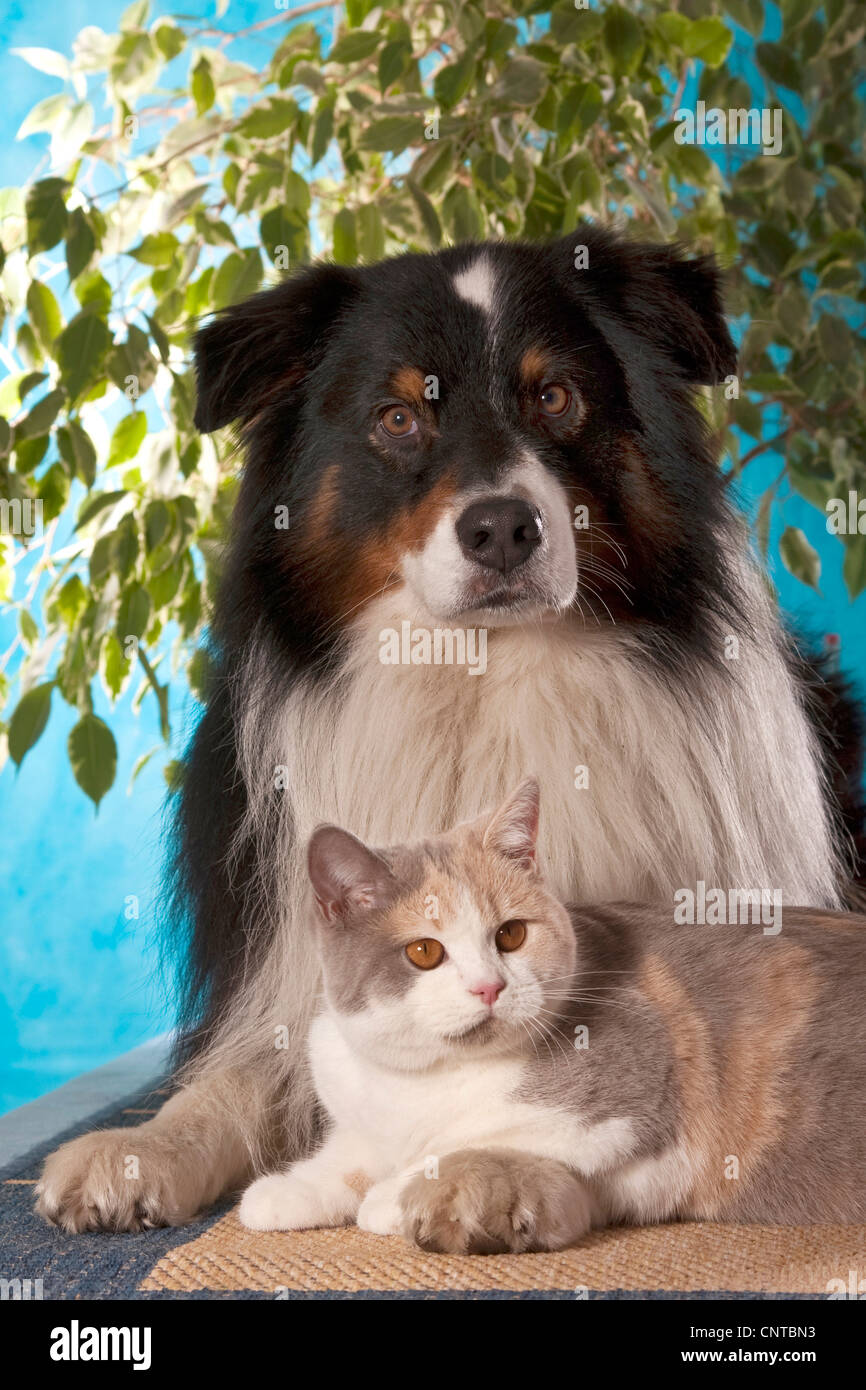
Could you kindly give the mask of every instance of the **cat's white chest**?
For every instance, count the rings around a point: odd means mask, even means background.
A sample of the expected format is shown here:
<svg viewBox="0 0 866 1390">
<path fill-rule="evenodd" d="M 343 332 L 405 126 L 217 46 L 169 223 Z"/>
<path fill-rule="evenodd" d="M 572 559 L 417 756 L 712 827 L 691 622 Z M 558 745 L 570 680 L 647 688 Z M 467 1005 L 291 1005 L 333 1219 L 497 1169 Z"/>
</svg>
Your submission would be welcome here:
<svg viewBox="0 0 866 1390">
<path fill-rule="evenodd" d="M 465 1069 L 453 1064 L 419 1072 L 394 1072 L 355 1054 L 330 1017 L 324 1015 L 315 1021 L 311 1032 L 310 1053 L 317 1094 L 338 1126 L 361 1133 L 399 1167 L 479 1141 L 480 1135 L 505 1133 L 521 1119 L 525 1106 L 510 1099 L 519 1086 L 524 1068 L 519 1060 L 500 1058 L 480 1059 Z"/>
<path fill-rule="evenodd" d="M 317 1094 L 338 1128 L 354 1132 L 380 1157 L 383 1171 L 406 1170 L 466 1147 L 512 1147 L 553 1157 L 592 1171 L 609 1151 L 612 1139 L 617 1147 L 631 1138 L 627 1121 L 621 1135 L 619 1121 L 595 1126 L 585 1125 L 579 1114 L 517 1098 L 524 1075 L 524 1063 L 518 1058 L 481 1056 L 469 1062 L 459 1061 L 420 1072 L 395 1072 L 356 1054 L 327 1013 L 316 1020 L 310 1034 L 310 1057 Z"/>
</svg>

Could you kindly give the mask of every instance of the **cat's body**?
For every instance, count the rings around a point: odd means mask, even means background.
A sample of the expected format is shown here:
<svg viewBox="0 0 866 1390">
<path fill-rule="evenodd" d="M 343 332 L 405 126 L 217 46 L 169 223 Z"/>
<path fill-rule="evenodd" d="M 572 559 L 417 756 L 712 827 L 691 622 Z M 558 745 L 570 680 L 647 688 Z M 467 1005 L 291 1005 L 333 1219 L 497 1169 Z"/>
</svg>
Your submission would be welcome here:
<svg viewBox="0 0 866 1390">
<path fill-rule="evenodd" d="M 340 839 L 324 844 L 325 868 L 310 863 L 328 925 L 320 926 L 327 1000 L 309 1035 L 315 1089 L 332 1123 L 322 1149 L 286 1174 L 262 1178 L 245 1195 L 240 1215 L 248 1225 L 279 1228 L 352 1223 L 380 1233 L 401 1232 L 429 1248 L 459 1250 L 557 1248 L 578 1238 L 594 1223 L 694 1218 L 780 1223 L 866 1221 L 866 919 L 840 913 L 787 908 L 779 921 L 677 925 L 673 907 L 622 905 L 564 911 L 541 882 L 534 865 L 535 813 L 525 787 L 496 815 L 413 850 L 387 851 L 351 866 L 352 852 L 338 871 Z M 538 1155 L 537 1178 L 550 1194 L 546 1216 L 507 1181 L 509 1153 Z M 475 1193 L 457 1178 L 478 1150 L 491 1153 L 490 1190 L 475 1162 Z M 503 921 L 523 933 L 517 945 L 495 947 L 494 934 Z M 444 953 L 433 965 L 416 970 L 411 953 L 419 946 Z"/>
</svg>

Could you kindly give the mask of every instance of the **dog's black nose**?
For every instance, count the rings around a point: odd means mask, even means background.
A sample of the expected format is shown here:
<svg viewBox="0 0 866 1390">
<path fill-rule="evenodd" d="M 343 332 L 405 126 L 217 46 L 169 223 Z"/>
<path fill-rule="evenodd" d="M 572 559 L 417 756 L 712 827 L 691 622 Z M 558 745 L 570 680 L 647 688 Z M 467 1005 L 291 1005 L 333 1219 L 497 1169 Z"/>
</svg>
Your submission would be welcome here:
<svg viewBox="0 0 866 1390">
<path fill-rule="evenodd" d="M 505 575 L 526 561 L 541 539 L 541 525 L 539 513 L 529 504 L 521 499 L 493 497 L 470 505 L 456 523 L 457 535 L 462 548 L 469 557 L 484 566 L 499 571 Z"/>
</svg>

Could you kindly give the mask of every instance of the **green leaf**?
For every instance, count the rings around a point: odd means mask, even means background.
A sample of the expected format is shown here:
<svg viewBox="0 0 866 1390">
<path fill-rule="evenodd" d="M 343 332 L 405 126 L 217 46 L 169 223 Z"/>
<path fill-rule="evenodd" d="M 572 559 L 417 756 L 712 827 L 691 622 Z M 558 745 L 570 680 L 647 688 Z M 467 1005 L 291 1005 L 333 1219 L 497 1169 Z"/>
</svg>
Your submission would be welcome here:
<svg viewBox="0 0 866 1390">
<path fill-rule="evenodd" d="M 19 440 L 35 438 L 48 433 L 66 399 L 65 391 L 57 389 L 48 393 L 36 402 L 26 417 L 16 424 L 16 445 Z"/>
<path fill-rule="evenodd" d="M 256 248 L 242 252 L 232 253 L 227 256 L 218 269 L 212 285 L 212 303 L 214 308 L 219 308 L 246 298 L 258 288 L 262 275 L 261 255 Z"/>
<path fill-rule="evenodd" d="M 169 20 L 159 20 L 153 31 L 153 36 L 163 58 L 168 62 L 182 51 L 186 42 L 186 37 L 183 31 Z"/>
<path fill-rule="evenodd" d="M 794 56 L 787 47 L 772 43 L 762 42 L 757 45 L 755 50 L 758 63 L 765 74 L 775 83 L 796 92 L 800 90 L 802 79 L 801 70 Z"/>
<path fill-rule="evenodd" d="M 52 133 L 68 115 L 69 107 L 67 97 L 63 92 L 42 100 L 33 107 L 19 127 L 15 139 L 20 140 L 33 133 L 40 132 Z"/>
<path fill-rule="evenodd" d="M 267 104 L 253 108 L 240 122 L 239 131 L 247 139 L 252 140 L 269 138 L 283 133 L 294 125 L 299 113 L 299 109 L 296 103 L 290 99 L 272 98 Z"/>
<path fill-rule="evenodd" d="M 43 504 L 44 521 L 54 520 L 62 513 L 68 501 L 70 489 L 70 478 L 62 463 L 55 462 L 42 473 L 37 483 L 37 493 Z"/>
<path fill-rule="evenodd" d="M 447 110 L 456 105 L 466 94 L 471 86 L 476 71 L 476 59 L 474 53 L 467 51 L 455 62 L 440 69 L 433 80 L 434 96 L 438 105 Z"/>
<path fill-rule="evenodd" d="M 148 315 L 146 317 L 151 336 L 156 346 L 163 363 L 168 363 L 170 352 L 170 343 L 167 335 L 155 319 Z"/>
<path fill-rule="evenodd" d="M 76 279 L 89 264 L 96 248 L 96 238 L 83 210 L 78 208 L 70 212 L 66 240 L 66 253 L 67 267 L 70 281 Z"/>
<path fill-rule="evenodd" d="M 39 635 L 39 630 L 37 625 L 32 616 L 27 609 L 22 608 L 19 612 L 19 628 L 22 639 L 27 646 L 31 647 L 38 641 Z"/>
<path fill-rule="evenodd" d="M 53 50 L 39 47 L 10 48 L 10 53 L 21 58 L 31 66 L 39 71 L 66 81 L 70 75 L 70 67 L 69 60 L 63 55 Z"/>
<path fill-rule="evenodd" d="M 304 86 L 310 91 L 318 95 L 326 90 L 327 84 L 319 68 L 314 64 L 302 59 L 295 63 L 291 74 L 292 84 Z"/>
<path fill-rule="evenodd" d="M 67 628 L 72 628 L 87 606 L 88 598 L 87 591 L 79 575 L 72 575 L 64 584 L 59 591 L 55 600 L 55 605 L 58 613 Z"/>
<path fill-rule="evenodd" d="M 357 238 L 355 224 L 355 216 L 351 209 L 345 207 L 338 210 L 334 218 L 332 236 L 333 259 L 340 264 L 354 265 L 357 261 L 358 253 Z"/>
<path fill-rule="evenodd" d="M 145 541 L 147 552 L 153 552 L 158 547 L 168 533 L 171 526 L 171 513 L 167 504 L 161 499 L 155 499 L 148 503 L 145 512 Z"/>
<path fill-rule="evenodd" d="M 116 386 L 127 395 L 129 400 L 136 400 L 147 392 L 155 379 L 158 364 L 150 351 L 148 336 L 137 325 L 131 324 L 128 329 L 126 341 L 113 347 L 106 364 L 107 373 Z"/>
<path fill-rule="evenodd" d="M 125 499 L 127 494 L 121 490 L 92 493 L 82 501 L 75 524 L 75 530 L 79 531 L 102 511 Z"/>
<path fill-rule="evenodd" d="M 196 105 L 197 114 L 202 115 L 214 104 L 216 92 L 210 65 L 206 57 L 202 54 L 193 68 L 191 76 L 191 92 Z"/>
<path fill-rule="evenodd" d="M 164 267 L 170 265 L 179 246 L 177 238 L 169 232 L 163 232 L 147 235 L 141 242 L 127 253 L 140 262 L 155 267 Z"/>
<path fill-rule="evenodd" d="M 371 10 L 375 4 L 375 0 L 347 0 L 345 5 L 347 20 L 348 24 L 353 28 L 358 28 Z"/>
<path fill-rule="evenodd" d="M 843 366 L 851 357 L 853 350 L 852 334 L 841 318 L 822 313 L 817 326 L 819 344 L 824 358 L 834 366 Z"/>
<path fill-rule="evenodd" d="M 787 526 L 783 532 L 779 544 L 780 554 L 786 568 L 801 581 L 817 591 L 821 570 L 821 562 L 818 553 L 810 543 L 801 529 Z"/>
<path fill-rule="evenodd" d="M 385 45 L 380 53 L 378 63 L 378 75 L 380 91 L 384 94 L 390 86 L 400 78 L 409 66 L 412 56 L 412 50 L 411 43 L 405 39 L 398 39 Z"/>
<path fill-rule="evenodd" d="M 121 643 L 125 644 L 130 637 L 140 640 L 146 632 L 151 612 L 151 603 L 150 596 L 141 584 L 135 582 L 128 585 L 121 596 L 116 626 L 116 633 Z"/>
<path fill-rule="evenodd" d="M 103 275 L 97 270 L 91 270 L 77 278 L 75 286 L 75 293 L 82 308 L 104 317 L 110 313 L 112 305 L 112 296 L 111 287 Z"/>
<path fill-rule="evenodd" d="M 307 245 L 307 220 L 304 210 L 282 205 L 267 212 L 262 218 L 260 224 L 260 238 L 271 260 L 276 264 L 281 264 L 279 257 L 281 250 L 285 247 L 290 264 L 295 264 L 305 256 Z"/>
<path fill-rule="evenodd" d="M 36 434 L 32 437 L 16 443 L 15 456 L 17 474 L 26 475 L 34 471 L 44 458 L 48 448 L 49 440 L 49 434 Z"/>
<path fill-rule="evenodd" d="M 764 6 L 761 0 L 725 0 L 725 8 L 731 18 L 753 36 L 758 36 L 762 33 L 764 25 Z"/>
<path fill-rule="evenodd" d="M 107 724 L 100 717 L 88 712 L 82 717 L 69 734 L 68 743 L 68 754 L 76 782 L 97 807 L 114 782 L 117 763 L 117 749 L 114 737 Z"/>
<path fill-rule="evenodd" d="M 311 163 L 314 167 L 325 155 L 334 133 L 334 107 L 332 101 L 320 103 L 313 123 L 310 150 Z"/>
<path fill-rule="evenodd" d="M 424 123 L 420 117 L 394 115 L 385 117 L 372 123 L 363 133 L 359 142 L 359 148 L 373 151 L 399 153 L 413 143 L 419 143 L 424 137 Z"/>
<path fill-rule="evenodd" d="M 440 245 L 442 238 L 442 230 L 438 215 L 432 202 L 424 191 L 411 179 L 407 179 L 406 185 L 417 209 L 427 242 L 434 249 Z"/>
<path fill-rule="evenodd" d="M 61 426 L 57 431 L 57 441 L 60 454 L 73 476 L 80 478 L 88 488 L 94 484 L 97 458 L 96 450 L 89 436 L 77 421 L 69 421 L 65 426 Z"/>
<path fill-rule="evenodd" d="M 105 690 L 114 704 L 128 682 L 131 671 L 131 661 L 126 655 L 115 633 L 107 633 L 103 640 L 100 653 L 100 672 Z"/>
<path fill-rule="evenodd" d="M 110 449 L 106 467 L 111 468 L 130 459 L 135 458 L 147 434 L 147 418 L 143 411 L 136 411 L 120 419 L 112 434 Z"/>
<path fill-rule="evenodd" d="M 374 32 L 361 31 L 345 34 L 336 42 L 327 55 L 327 62 L 332 63 L 351 64 L 362 60 L 372 55 L 378 47 L 381 41 L 381 36 Z"/>
<path fill-rule="evenodd" d="M 500 100 L 514 105 L 526 107 L 536 105 L 546 90 L 548 82 L 547 70 L 544 64 L 531 57 L 517 57 L 508 62 L 494 86 L 493 93 L 494 100 Z"/>
<path fill-rule="evenodd" d="M 113 536 L 110 553 L 113 571 L 123 582 L 128 579 L 135 565 L 139 550 L 139 540 L 137 526 L 133 516 L 128 513 L 121 519 Z"/>
<path fill-rule="evenodd" d="M 56 299 L 49 287 L 37 280 L 33 280 L 28 288 L 26 301 L 29 318 L 38 340 L 44 351 L 50 355 L 55 340 L 62 328 L 62 316 Z"/>
<path fill-rule="evenodd" d="M 454 184 L 446 195 L 442 207 L 443 218 L 452 238 L 456 242 L 478 239 L 482 235 L 483 223 L 477 201 L 472 192 L 464 184 Z"/>
<path fill-rule="evenodd" d="M 627 75 L 635 72 L 640 63 L 645 44 L 643 29 L 638 19 L 622 6 L 614 5 L 605 12 L 603 38 L 606 50 L 614 75 Z"/>
<path fill-rule="evenodd" d="M 67 181 L 57 178 L 48 178 L 38 182 L 27 191 L 26 202 L 27 236 L 29 255 L 34 255 L 52 248 L 63 238 L 66 232 L 68 218 L 65 203 L 65 197 L 68 187 Z"/>
<path fill-rule="evenodd" d="M 147 85 L 148 79 L 160 62 L 150 37 L 147 33 L 127 32 L 116 46 L 110 70 L 112 80 L 116 87 L 132 95 Z"/>
<path fill-rule="evenodd" d="M 381 214 L 378 207 L 373 204 L 365 204 L 357 210 L 356 217 L 358 248 L 360 258 L 368 263 L 381 259 L 385 250 L 385 232 Z"/>
<path fill-rule="evenodd" d="M 8 742 L 9 754 L 16 766 L 20 766 L 26 753 L 35 745 L 46 727 L 50 713 L 51 697 L 54 686 L 54 682 L 47 682 L 32 689 L 23 695 L 12 715 L 8 731 Z"/>
<path fill-rule="evenodd" d="M 733 40 L 733 33 L 721 18 L 710 17 L 692 21 L 685 36 L 683 48 L 686 56 L 702 61 L 711 69 L 720 66 L 728 56 Z"/>
<path fill-rule="evenodd" d="M 146 22 L 149 12 L 149 0 L 132 0 L 120 17 L 119 28 L 123 31 L 140 29 Z"/>
<path fill-rule="evenodd" d="M 200 647 L 193 655 L 187 667 L 187 674 L 190 686 L 196 696 L 203 701 L 207 699 L 214 673 L 214 663 L 206 647 Z"/>
<path fill-rule="evenodd" d="M 603 109 L 603 99 L 601 91 L 595 81 L 581 81 L 568 88 L 560 103 L 557 113 L 557 132 L 561 139 L 581 139 L 595 122 Z"/>
<path fill-rule="evenodd" d="M 127 795 L 131 794 L 134 784 L 143 770 L 156 754 L 162 751 L 163 745 L 160 744 L 153 747 L 138 758 L 134 764 L 127 790 Z"/>
<path fill-rule="evenodd" d="M 111 344 L 111 334 L 106 324 L 94 314 L 82 313 L 70 322 L 59 337 L 57 347 L 57 359 L 61 374 L 61 381 L 73 402 L 77 400 L 93 382 L 99 373 Z"/>
</svg>

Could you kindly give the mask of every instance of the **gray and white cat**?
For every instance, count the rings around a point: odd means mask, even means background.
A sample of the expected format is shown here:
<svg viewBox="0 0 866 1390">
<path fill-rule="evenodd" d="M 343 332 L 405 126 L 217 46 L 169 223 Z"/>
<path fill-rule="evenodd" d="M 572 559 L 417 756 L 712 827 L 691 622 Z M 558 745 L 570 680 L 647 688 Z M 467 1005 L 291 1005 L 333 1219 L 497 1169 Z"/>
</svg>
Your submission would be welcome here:
<svg viewBox="0 0 866 1390">
<path fill-rule="evenodd" d="M 681 926 L 664 906 L 563 907 L 536 868 L 539 786 L 530 778 L 496 811 L 422 844 L 374 851 L 335 825 L 319 827 L 310 841 L 311 929 L 318 933 L 325 999 L 308 1039 L 313 1081 L 331 1125 L 319 1150 L 284 1173 L 259 1177 L 241 1198 L 240 1220 L 251 1229 L 291 1229 L 352 1224 L 380 1234 L 399 1233 L 427 1249 L 467 1253 L 563 1248 L 599 1224 L 691 1218 L 777 1223 L 866 1221 L 866 918 L 830 911 L 786 909 L 781 930 L 767 935 L 757 925 Z"/>
</svg>

